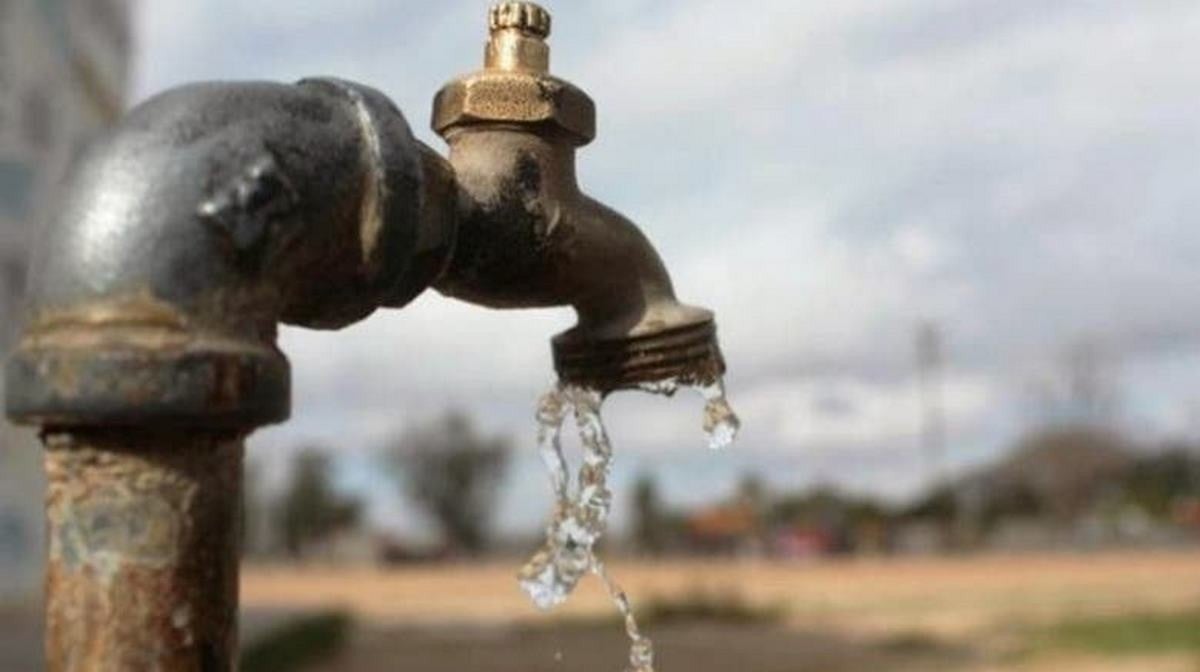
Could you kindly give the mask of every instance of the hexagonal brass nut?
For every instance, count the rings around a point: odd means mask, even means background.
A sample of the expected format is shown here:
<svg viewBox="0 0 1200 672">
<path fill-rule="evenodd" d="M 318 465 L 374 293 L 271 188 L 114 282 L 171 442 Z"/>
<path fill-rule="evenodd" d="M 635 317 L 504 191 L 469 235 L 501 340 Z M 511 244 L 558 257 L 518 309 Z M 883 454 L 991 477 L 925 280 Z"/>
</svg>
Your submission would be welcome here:
<svg viewBox="0 0 1200 672">
<path fill-rule="evenodd" d="M 490 122 L 549 125 L 565 131 L 581 145 L 595 138 L 595 106 L 590 97 L 572 84 L 551 76 L 521 72 L 483 71 L 450 82 L 437 95 L 434 102 L 433 129 L 443 136 L 454 127 Z"/>
</svg>

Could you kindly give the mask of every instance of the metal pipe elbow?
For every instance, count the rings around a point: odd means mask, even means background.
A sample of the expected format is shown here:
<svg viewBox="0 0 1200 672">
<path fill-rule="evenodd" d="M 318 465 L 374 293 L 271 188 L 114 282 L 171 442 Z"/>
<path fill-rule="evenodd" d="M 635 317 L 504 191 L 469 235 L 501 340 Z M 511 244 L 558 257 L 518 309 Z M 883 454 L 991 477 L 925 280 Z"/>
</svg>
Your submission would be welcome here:
<svg viewBox="0 0 1200 672">
<path fill-rule="evenodd" d="M 187 86 L 156 97 L 131 112 L 119 127 L 92 147 L 77 165 L 51 218 L 32 268 L 29 322 L 6 371 L 7 411 L 17 421 L 47 426 L 192 425 L 246 429 L 287 418 L 290 403 L 288 364 L 275 345 L 277 322 L 332 329 L 362 319 L 380 305 L 402 305 L 439 274 L 453 238 L 453 223 L 429 213 L 447 208 L 426 200 L 424 173 L 439 166 L 412 136 L 405 119 L 384 96 L 369 88 L 334 80 L 307 80 L 295 85 L 264 83 L 218 83 Z"/>
</svg>

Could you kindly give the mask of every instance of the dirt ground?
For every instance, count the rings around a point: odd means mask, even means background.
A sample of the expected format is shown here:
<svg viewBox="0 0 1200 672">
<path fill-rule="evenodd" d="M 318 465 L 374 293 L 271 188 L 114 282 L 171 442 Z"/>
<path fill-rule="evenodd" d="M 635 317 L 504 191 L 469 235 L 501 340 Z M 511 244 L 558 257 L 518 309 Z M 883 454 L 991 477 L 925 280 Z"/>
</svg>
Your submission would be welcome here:
<svg viewBox="0 0 1200 672">
<path fill-rule="evenodd" d="M 1198 672 L 1200 661 L 1193 651 L 1108 659 L 1085 653 L 1031 650 L 1030 633 L 1063 619 L 1112 614 L 1169 612 L 1200 607 L 1200 550 L 1178 552 L 981 556 L 940 559 L 869 559 L 800 564 L 750 562 L 615 563 L 610 569 L 635 602 L 671 600 L 697 592 L 735 595 L 748 602 L 783 609 L 784 622 L 769 626 L 685 622 L 652 629 L 662 670 L 776 672 L 811 670 L 966 670 Z M 341 608 L 352 612 L 360 625 L 347 653 L 318 672 L 368 672 L 401 669 L 467 672 L 566 670 L 577 672 L 621 670 L 626 650 L 610 604 L 593 580 L 584 585 L 561 612 L 550 616 L 534 611 L 515 586 L 515 564 L 379 570 L 245 568 L 242 603 L 251 608 Z"/>
</svg>

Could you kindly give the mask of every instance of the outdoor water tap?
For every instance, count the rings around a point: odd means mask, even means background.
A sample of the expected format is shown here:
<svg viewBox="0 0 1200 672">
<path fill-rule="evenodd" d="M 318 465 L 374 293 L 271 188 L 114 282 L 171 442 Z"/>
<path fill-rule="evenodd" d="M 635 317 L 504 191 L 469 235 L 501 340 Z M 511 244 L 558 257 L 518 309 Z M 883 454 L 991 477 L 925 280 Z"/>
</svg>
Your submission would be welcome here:
<svg viewBox="0 0 1200 672">
<path fill-rule="evenodd" d="M 462 195 L 457 246 L 449 266 L 433 286 L 447 295 L 498 308 L 570 305 L 577 311 L 578 325 L 553 339 L 554 362 L 562 382 L 588 386 L 605 391 L 672 379 L 682 383 L 712 384 L 724 369 L 711 312 L 677 302 L 669 276 L 659 256 L 639 229 L 618 213 L 584 194 L 576 182 L 575 152 L 595 138 L 595 105 L 583 90 L 549 74 L 550 15 L 536 4 L 510 1 L 491 8 L 484 69 L 452 81 L 439 92 L 434 102 L 433 127 L 450 145 L 450 160 Z"/>
<path fill-rule="evenodd" d="M 86 154 L 69 182 L 32 268 L 32 315 L 8 371 L 8 413 L 21 421 L 45 425 L 162 424 L 247 427 L 283 420 L 288 412 L 288 368 L 274 341 L 277 322 L 332 329 L 362 319 L 378 307 L 401 307 L 431 284 L 446 295 L 497 308 L 573 305 L 579 324 L 553 339 L 554 363 L 562 381 L 606 391 L 671 379 L 681 383 L 711 384 L 724 371 L 711 312 L 679 303 L 663 263 L 643 234 L 625 218 L 582 192 L 575 181 L 575 151 L 595 136 L 595 106 L 582 90 L 548 73 L 550 15 L 532 3 L 503 3 L 492 7 L 484 69 L 448 83 L 435 98 L 432 126 L 450 145 L 449 162 L 413 138 L 402 115 L 383 95 L 365 86 L 336 80 L 307 80 L 294 86 L 266 83 L 212 83 L 178 88 L 143 104 Z"/>
<path fill-rule="evenodd" d="M 286 419 L 290 405 L 289 365 L 275 344 L 278 323 L 335 329 L 363 319 L 379 307 L 402 307 L 430 285 L 451 296 L 491 307 L 574 306 L 579 324 L 553 339 L 554 363 L 562 382 L 603 393 L 653 383 L 715 385 L 724 369 L 711 312 L 678 303 L 663 263 L 640 231 L 622 216 L 582 193 L 575 178 L 575 150 L 595 138 L 595 106 L 583 91 L 548 74 L 550 15 L 532 3 L 502 3 L 492 8 L 485 68 L 447 84 L 434 101 L 433 127 L 450 143 L 449 161 L 414 139 L 402 114 L 378 90 L 337 79 L 311 79 L 292 85 L 258 82 L 196 84 L 175 89 L 143 103 L 83 154 L 54 205 L 31 269 L 28 323 L 5 369 L 8 417 L 40 428 L 47 448 L 47 670 L 231 670 L 236 646 L 237 560 L 243 439 L 257 427 Z"/>
</svg>

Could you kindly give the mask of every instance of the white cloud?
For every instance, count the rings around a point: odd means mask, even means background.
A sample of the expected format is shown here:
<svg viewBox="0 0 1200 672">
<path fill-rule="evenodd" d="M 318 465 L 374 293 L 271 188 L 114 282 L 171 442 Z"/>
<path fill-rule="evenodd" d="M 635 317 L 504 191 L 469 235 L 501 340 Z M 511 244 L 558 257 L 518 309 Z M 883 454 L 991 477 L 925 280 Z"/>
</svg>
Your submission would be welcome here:
<svg viewBox="0 0 1200 672">
<path fill-rule="evenodd" d="M 916 444 L 924 406 L 916 385 L 909 381 L 899 384 L 884 384 L 852 379 L 844 380 L 834 379 L 807 379 L 791 385 L 776 383 L 759 389 L 747 402 L 751 412 L 774 420 L 780 437 L 794 446 L 813 445 L 836 448 L 873 447 L 890 443 L 903 450 Z M 987 381 L 976 378 L 957 377 L 942 382 L 942 412 L 948 427 L 954 432 L 971 427 L 994 399 Z"/>
</svg>

